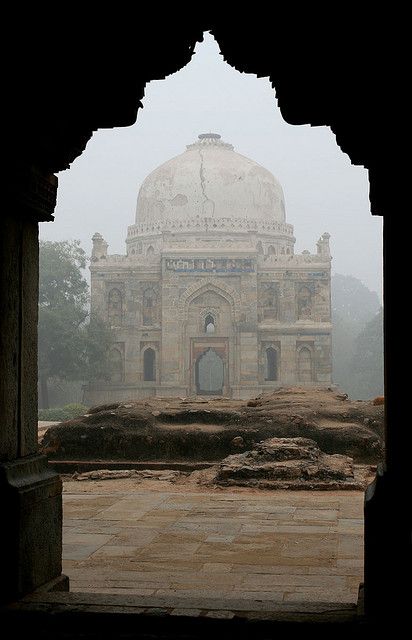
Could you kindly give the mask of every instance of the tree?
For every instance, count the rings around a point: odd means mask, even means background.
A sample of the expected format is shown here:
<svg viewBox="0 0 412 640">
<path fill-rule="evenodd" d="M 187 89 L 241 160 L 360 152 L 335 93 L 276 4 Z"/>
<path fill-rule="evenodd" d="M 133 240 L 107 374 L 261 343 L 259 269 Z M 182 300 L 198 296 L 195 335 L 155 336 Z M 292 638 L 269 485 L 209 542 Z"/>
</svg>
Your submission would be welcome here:
<svg viewBox="0 0 412 640">
<path fill-rule="evenodd" d="M 380 301 L 377 293 L 371 290 L 358 279 L 353 276 L 347 276 L 335 273 L 332 277 L 331 287 L 332 299 L 332 313 L 336 316 L 361 326 L 373 318 L 380 308 Z"/>
<path fill-rule="evenodd" d="M 355 350 L 351 364 L 351 368 L 355 387 L 357 390 L 357 397 L 361 399 L 366 399 L 375 397 L 383 394 L 383 310 L 381 309 L 373 319 L 369 321 L 357 337 L 355 341 Z"/>
<path fill-rule="evenodd" d="M 98 376 L 105 377 L 107 370 L 107 354 L 110 341 L 110 331 L 101 319 L 89 318 L 88 301 L 88 285 L 81 272 L 86 266 L 86 254 L 80 246 L 80 240 L 59 242 L 41 241 L 40 246 L 39 303 L 39 344 L 38 367 L 42 408 L 48 408 L 48 384 L 51 378 L 74 380 L 82 380 Z"/>
<path fill-rule="evenodd" d="M 364 329 L 367 323 L 374 318 L 379 311 L 380 305 L 377 293 L 371 291 L 358 279 L 352 276 L 346 276 L 337 274 L 332 277 L 332 311 L 333 337 L 332 341 L 333 349 L 333 380 L 352 397 L 360 398 L 359 379 L 353 376 L 353 361 L 357 347 L 356 341 L 358 336 Z"/>
</svg>

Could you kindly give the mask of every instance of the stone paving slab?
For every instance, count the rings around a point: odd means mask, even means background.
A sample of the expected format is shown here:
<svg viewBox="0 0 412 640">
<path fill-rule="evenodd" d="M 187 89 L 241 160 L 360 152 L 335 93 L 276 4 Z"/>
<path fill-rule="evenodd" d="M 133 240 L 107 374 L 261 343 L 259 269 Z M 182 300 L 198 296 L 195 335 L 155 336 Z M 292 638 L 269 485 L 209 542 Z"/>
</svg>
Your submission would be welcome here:
<svg viewBox="0 0 412 640">
<path fill-rule="evenodd" d="M 72 592 L 120 594 L 158 598 L 179 598 L 179 608 L 186 608 L 181 602 L 197 603 L 202 610 L 206 601 L 221 600 L 229 609 L 229 601 L 263 603 L 331 602 L 353 603 L 357 601 L 359 584 L 363 578 L 363 492 L 321 492 L 269 491 L 194 489 L 185 490 L 165 481 L 134 485 L 120 480 L 78 483 L 71 481 L 64 483 L 64 528 L 63 571 L 69 576 Z"/>
<path fill-rule="evenodd" d="M 114 593 L 110 588 L 94 594 L 90 589 L 79 593 L 53 592 L 36 592 L 14 604 L 13 608 L 18 611 L 28 607 L 30 611 L 38 604 L 41 610 L 48 606 L 58 607 L 60 612 L 83 611 L 89 616 L 92 612 L 107 613 L 108 606 L 111 613 L 138 615 L 145 612 L 149 615 L 164 613 L 178 612 L 184 610 L 193 615 L 221 612 L 236 612 L 237 617 L 245 615 L 250 619 L 273 619 L 274 617 L 283 621 L 291 614 L 294 623 L 298 614 L 301 621 L 312 614 L 311 622 L 319 623 L 320 618 L 324 621 L 338 621 L 356 619 L 357 614 L 355 605 L 349 604 L 306 601 L 275 601 L 270 598 L 254 598 L 252 594 L 246 594 L 244 598 L 237 597 L 227 598 L 184 597 L 180 595 L 154 596 L 131 589 L 125 593 Z"/>
</svg>

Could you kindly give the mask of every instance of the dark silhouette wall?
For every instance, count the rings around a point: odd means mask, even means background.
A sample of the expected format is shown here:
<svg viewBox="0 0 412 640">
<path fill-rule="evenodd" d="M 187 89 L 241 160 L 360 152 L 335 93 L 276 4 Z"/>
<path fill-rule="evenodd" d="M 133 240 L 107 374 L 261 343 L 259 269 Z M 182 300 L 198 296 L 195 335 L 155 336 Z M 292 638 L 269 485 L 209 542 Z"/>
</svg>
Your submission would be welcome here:
<svg viewBox="0 0 412 640">
<path fill-rule="evenodd" d="M 410 391 L 399 367 L 406 349 L 402 328 L 406 310 L 394 288 L 400 277 L 409 278 L 406 263 L 407 247 L 402 236 L 405 213 L 409 205 L 399 167 L 405 162 L 400 155 L 408 123 L 403 113 L 406 73 L 402 72 L 403 18 L 395 9 L 376 10 L 364 17 L 351 8 L 335 7 L 327 13 L 292 6 L 289 16 L 276 4 L 274 18 L 265 15 L 263 7 L 250 14 L 238 7 L 235 13 L 198 6 L 181 15 L 178 9 L 145 8 L 144 16 L 119 15 L 114 8 L 88 19 L 71 8 L 51 16 L 36 8 L 36 14 L 9 18 L 8 26 L 13 32 L 13 45 L 8 53 L 2 87 L 6 109 L 3 146 L 6 169 L 4 195 L 6 202 L 2 216 L 0 288 L 2 311 L 0 315 L 0 393 L 1 491 L 6 497 L 10 515 L 2 532 L 5 544 L 14 546 L 2 579 L 5 597 L 17 597 L 58 576 L 61 535 L 59 531 L 58 479 L 51 480 L 36 449 L 36 397 L 37 221 L 52 219 L 58 181 L 52 174 L 68 168 L 85 147 L 93 132 L 100 128 L 129 126 L 135 122 L 146 82 L 168 76 L 189 62 L 195 45 L 205 30 L 213 31 L 226 61 L 240 71 L 271 77 L 283 118 L 290 124 L 330 125 L 341 150 L 369 171 L 371 212 L 384 217 L 385 347 L 387 438 L 386 465 L 369 491 L 366 502 L 365 596 L 369 616 L 399 615 L 406 595 L 399 583 L 410 558 L 410 428 L 406 420 Z M 23 477 L 28 488 L 36 473 L 41 475 L 45 493 L 44 514 L 48 514 L 49 530 L 42 528 L 42 554 L 47 547 L 57 549 L 46 568 L 30 539 L 39 536 L 41 517 L 28 519 L 16 496 Z M 24 539 L 22 549 L 15 547 L 15 538 Z M 47 509 L 53 493 L 52 511 Z"/>
</svg>

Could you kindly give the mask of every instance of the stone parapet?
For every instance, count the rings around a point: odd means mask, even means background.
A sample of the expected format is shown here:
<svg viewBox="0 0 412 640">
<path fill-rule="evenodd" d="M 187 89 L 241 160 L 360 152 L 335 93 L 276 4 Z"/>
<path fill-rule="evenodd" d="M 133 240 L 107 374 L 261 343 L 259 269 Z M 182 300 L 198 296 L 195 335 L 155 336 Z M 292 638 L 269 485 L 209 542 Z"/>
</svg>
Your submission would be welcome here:
<svg viewBox="0 0 412 640">
<path fill-rule="evenodd" d="M 240 232 L 253 231 L 258 233 L 273 234 L 277 236 L 285 236 L 293 240 L 293 225 L 287 223 L 274 220 L 262 220 L 250 219 L 242 217 L 223 217 L 219 218 L 211 217 L 203 217 L 195 216 L 184 220 L 172 219 L 165 219 L 159 222 L 135 224 L 128 227 L 128 239 L 138 236 L 150 235 L 167 231 L 186 233 L 189 231 L 195 232 L 212 231 L 226 231 L 232 234 L 236 234 Z"/>
</svg>

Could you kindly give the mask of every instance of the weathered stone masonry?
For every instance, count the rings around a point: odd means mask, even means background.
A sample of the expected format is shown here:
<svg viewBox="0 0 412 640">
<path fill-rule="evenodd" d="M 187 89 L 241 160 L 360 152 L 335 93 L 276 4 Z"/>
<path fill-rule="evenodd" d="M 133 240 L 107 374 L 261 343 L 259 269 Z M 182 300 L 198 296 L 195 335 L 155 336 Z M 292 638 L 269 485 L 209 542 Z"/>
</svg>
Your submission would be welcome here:
<svg viewBox="0 0 412 640">
<path fill-rule="evenodd" d="M 213 394 L 244 398 L 283 384 L 329 384 L 331 380 L 330 236 L 325 232 L 318 241 L 316 253 L 294 254 L 293 226 L 286 223 L 283 190 L 273 175 L 255 162 L 237 153 L 216 134 L 203 134 L 184 153 L 160 166 L 146 178 L 139 192 L 135 224 L 128 228 L 126 255 L 108 255 L 108 245 L 99 233 L 94 234 L 91 271 L 92 309 L 108 321 L 114 331 L 115 339 L 110 352 L 111 382 L 90 384 L 85 391 L 87 404 L 157 395 L 176 395 Z"/>
</svg>

